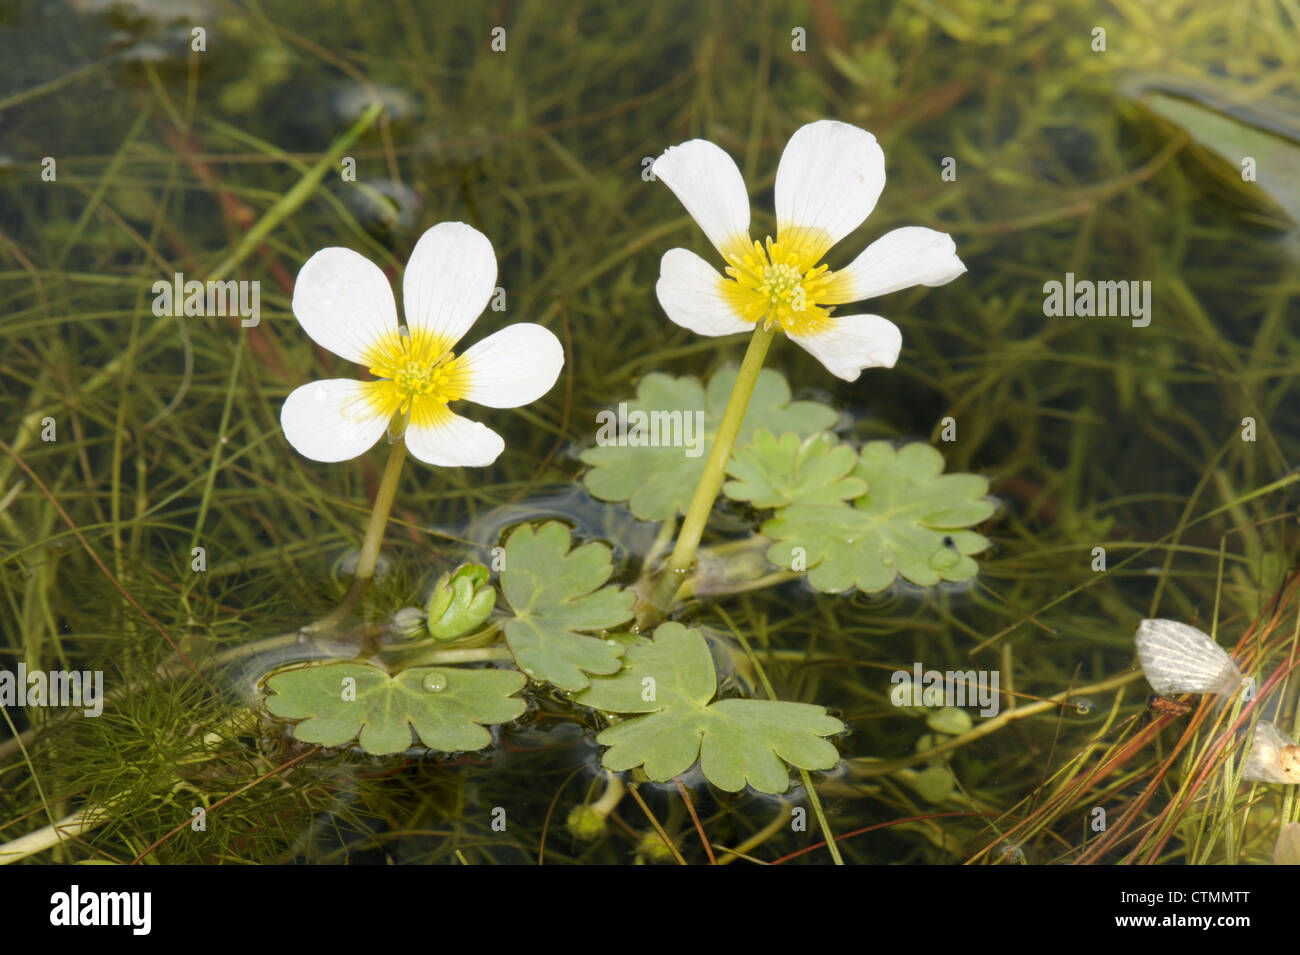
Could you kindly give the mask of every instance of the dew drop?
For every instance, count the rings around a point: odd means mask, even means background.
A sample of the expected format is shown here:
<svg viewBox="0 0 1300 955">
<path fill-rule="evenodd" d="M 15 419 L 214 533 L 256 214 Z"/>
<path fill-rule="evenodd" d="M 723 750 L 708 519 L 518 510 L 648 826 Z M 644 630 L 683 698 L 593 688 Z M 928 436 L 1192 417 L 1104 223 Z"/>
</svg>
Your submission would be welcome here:
<svg viewBox="0 0 1300 955">
<path fill-rule="evenodd" d="M 1074 701 L 1077 711 L 1080 715 L 1090 713 L 1093 707 L 1092 701 L 1086 698 L 1080 698 Z"/>
<path fill-rule="evenodd" d="M 446 676 L 438 672 L 433 672 L 426 675 L 422 681 L 422 687 L 425 691 L 433 693 L 442 692 L 447 686 L 448 682 Z"/>
<path fill-rule="evenodd" d="M 960 554 L 953 550 L 947 548 L 943 548 L 932 555 L 929 561 L 929 566 L 934 570 L 940 572 L 952 569 L 959 563 L 961 558 Z"/>
</svg>

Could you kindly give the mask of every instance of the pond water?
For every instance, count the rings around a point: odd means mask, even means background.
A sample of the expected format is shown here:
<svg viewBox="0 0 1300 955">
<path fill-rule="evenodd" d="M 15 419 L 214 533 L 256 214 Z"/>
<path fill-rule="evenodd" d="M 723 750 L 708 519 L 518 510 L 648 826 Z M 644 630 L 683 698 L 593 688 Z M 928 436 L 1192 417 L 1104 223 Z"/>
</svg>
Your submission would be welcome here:
<svg viewBox="0 0 1300 955">
<path fill-rule="evenodd" d="M 1133 644 L 1139 621 L 1154 616 L 1194 624 L 1256 667 L 1263 711 L 1291 732 L 1297 699 L 1278 669 L 1295 640 L 1300 344 L 1297 213 L 1300 208 L 1300 39 L 1287 7 L 1179 0 L 1100 7 L 1054 2 L 421 4 L 53 0 L 12 5 L 0 18 L 0 289 L 4 314 L 0 375 L 0 669 L 103 673 L 101 715 L 0 698 L 0 850 L 69 815 L 84 831 L 76 841 L 46 840 L 23 861 L 408 863 L 710 861 L 830 864 L 820 813 L 851 863 L 1270 862 L 1281 824 L 1300 814 L 1281 786 L 1244 788 L 1205 817 L 1185 818 L 1184 787 L 1241 741 L 1215 713 L 1151 715 Z M 915 225 L 950 234 L 967 272 L 939 287 L 912 286 L 845 309 L 882 314 L 902 330 L 899 360 L 845 382 L 781 334 L 765 358 L 798 398 L 828 406 L 839 443 L 931 444 L 949 472 L 983 475 L 997 509 L 973 528 L 990 541 L 968 581 L 824 593 L 751 538 L 771 511 L 724 495 L 713 509 L 690 598 L 671 615 L 708 639 L 722 695 L 822 705 L 847 731 L 831 738 L 842 760 L 782 795 L 717 787 L 696 764 L 670 782 L 623 773 L 629 788 L 596 839 L 575 836 L 569 813 L 605 792 L 601 716 L 546 680 L 529 682 L 523 714 L 495 721 L 485 749 L 369 755 L 357 744 L 316 749 L 266 712 L 264 676 L 287 663 L 392 651 L 394 612 L 424 605 L 439 573 L 492 557 L 519 523 L 552 520 L 611 549 L 611 583 L 631 588 L 664 557 L 675 531 L 590 482 L 602 411 L 631 400 L 652 372 L 702 380 L 741 362 L 745 336 L 702 337 L 669 321 L 654 291 L 665 251 L 684 246 L 722 267 L 703 232 L 649 167 L 667 147 L 701 137 L 733 156 L 748 186 L 754 239 L 775 233 L 776 165 L 796 129 L 827 118 L 871 131 L 885 154 L 886 184 L 873 213 L 825 258 L 835 270 L 889 230 Z M 521 321 L 546 326 L 564 346 L 564 371 L 542 399 L 512 410 L 457 406 L 501 435 L 506 449 L 489 467 L 435 467 L 410 459 L 401 473 L 373 587 L 351 617 L 302 636 L 342 601 L 384 472 L 387 442 L 339 464 L 308 460 L 287 443 L 279 414 L 295 387 L 360 371 L 310 340 L 293 314 L 295 277 L 317 250 L 342 245 L 376 262 L 397 289 L 416 240 L 437 222 L 469 222 L 496 250 L 496 293 L 467 342 Z M 969 671 L 973 694 L 958 707 L 897 705 L 898 676 Z M 185 314 L 192 280 L 238 282 L 223 315 L 209 296 Z M 965 560 L 952 531 L 929 563 L 941 575 Z"/>
</svg>

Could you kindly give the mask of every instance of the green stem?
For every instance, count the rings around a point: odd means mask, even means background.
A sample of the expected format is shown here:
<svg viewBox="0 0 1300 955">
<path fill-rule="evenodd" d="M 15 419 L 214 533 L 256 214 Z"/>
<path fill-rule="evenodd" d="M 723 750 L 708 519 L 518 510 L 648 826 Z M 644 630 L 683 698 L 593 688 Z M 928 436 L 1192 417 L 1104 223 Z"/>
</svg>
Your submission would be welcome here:
<svg viewBox="0 0 1300 955">
<path fill-rule="evenodd" d="M 844 862 L 835 838 L 824 812 L 810 773 L 806 769 L 798 768 L 811 806 L 825 840 L 826 846 L 834 864 L 842 866 Z M 720 611 L 721 615 L 741 645 L 750 663 L 758 677 L 769 700 L 775 701 L 779 699 L 762 665 L 745 636 L 735 625 L 725 611 Z"/>
<path fill-rule="evenodd" d="M 488 646 L 490 647 L 441 649 L 435 648 L 422 648 L 420 652 L 400 661 L 401 670 L 417 666 L 447 666 L 468 663 L 492 661 L 513 661 L 513 655 L 507 646 Z"/>
<path fill-rule="evenodd" d="M 406 454 L 405 439 L 399 439 L 393 443 L 379 487 L 353 581 L 366 583 L 372 578 Z"/>
<path fill-rule="evenodd" d="M 350 588 L 339 607 L 327 616 L 304 629 L 315 630 L 331 629 L 338 625 L 359 602 L 373 576 L 387 523 L 396 492 L 406 454 L 405 439 L 398 439 L 392 445 L 389 457 L 377 493 L 358 562 Z"/>
<path fill-rule="evenodd" d="M 776 330 L 760 323 L 755 328 L 727 403 L 720 426 L 701 477 L 695 489 L 672 554 L 651 595 L 649 611 L 639 622 L 643 628 L 654 623 L 654 618 L 662 615 L 671 604 L 681 585 L 685 573 L 693 564 L 706 523 L 725 477 L 726 468 L 760 371 Z"/>
</svg>

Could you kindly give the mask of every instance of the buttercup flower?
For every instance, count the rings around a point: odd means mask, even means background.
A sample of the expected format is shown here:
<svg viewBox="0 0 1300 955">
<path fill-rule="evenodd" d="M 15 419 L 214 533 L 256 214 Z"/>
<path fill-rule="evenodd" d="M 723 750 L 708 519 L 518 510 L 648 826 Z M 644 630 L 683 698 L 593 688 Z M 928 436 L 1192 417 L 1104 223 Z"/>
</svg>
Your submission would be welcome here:
<svg viewBox="0 0 1300 955">
<path fill-rule="evenodd" d="M 400 329 L 391 288 L 381 269 L 356 252 L 336 247 L 320 250 L 304 264 L 295 283 L 292 311 L 308 335 L 325 349 L 364 366 L 379 380 L 327 379 L 300 386 L 288 396 L 280 418 L 287 441 L 301 454 L 318 462 L 337 462 L 357 457 L 376 443 L 396 415 L 410 415 L 404 438 L 410 454 L 429 464 L 443 466 L 487 466 L 505 449 L 503 439 L 490 428 L 449 411 L 448 403 L 463 399 L 494 408 L 518 407 L 538 399 L 553 386 L 563 365 L 563 348 L 554 334 L 538 324 L 517 323 L 490 335 L 457 356 L 451 351 L 474 323 L 493 295 L 498 267 L 489 239 L 468 224 L 448 222 L 432 226 L 418 241 L 405 270 L 402 288 L 407 325 Z"/>
<path fill-rule="evenodd" d="M 725 278 L 698 255 L 677 247 L 664 254 L 656 292 L 670 320 L 701 335 L 716 336 L 752 330 L 759 320 L 770 328 L 776 325 L 840 379 L 855 381 L 864 367 L 893 367 L 901 348 L 901 333 L 894 324 L 876 314 L 835 315 L 829 307 L 859 301 L 920 284 L 939 287 L 965 272 L 950 235 L 921 227 L 897 228 L 875 241 L 842 270 L 833 273 L 820 261 L 832 245 L 856 229 L 872 211 L 885 183 L 884 156 L 872 133 L 841 122 L 824 120 L 800 127 L 782 153 L 774 186 L 778 236 L 763 243 L 751 240 L 749 200 L 742 177 L 732 157 L 710 141 L 692 140 L 667 150 L 653 165 L 653 173 L 673 191 L 725 260 Z"/>
</svg>

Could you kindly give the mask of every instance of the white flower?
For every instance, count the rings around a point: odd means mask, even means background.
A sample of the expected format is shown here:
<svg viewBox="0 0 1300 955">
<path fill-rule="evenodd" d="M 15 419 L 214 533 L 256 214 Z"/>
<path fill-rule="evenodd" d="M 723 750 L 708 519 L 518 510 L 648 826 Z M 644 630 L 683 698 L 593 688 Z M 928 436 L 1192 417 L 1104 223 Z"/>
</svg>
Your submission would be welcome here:
<svg viewBox="0 0 1300 955">
<path fill-rule="evenodd" d="M 379 381 L 328 379 L 304 385 L 288 395 L 280 419 L 287 441 L 302 455 L 320 462 L 346 461 L 363 453 L 378 441 L 395 415 L 410 415 L 404 436 L 408 451 L 425 463 L 442 466 L 487 466 L 504 450 L 503 438 L 488 428 L 449 411 L 447 403 L 463 399 L 494 408 L 516 407 L 537 400 L 553 386 L 563 365 L 563 349 L 555 335 L 538 324 L 513 324 L 483 339 L 457 357 L 452 350 L 477 319 L 494 293 L 498 265 L 489 239 L 468 224 L 447 222 L 432 226 L 417 242 L 402 279 L 406 326 L 400 329 L 392 289 L 380 268 L 350 249 L 332 247 L 317 252 L 302 267 L 295 285 L 292 304 L 295 316 L 309 336 L 323 348 L 366 367 Z"/>
<path fill-rule="evenodd" d="M 901 348 L 901 332 L 892 322 L 875 315 L 836 315 L 827 307 L 854 302 L 917 285 L 942 286 L 965 271 L 950 235 L 921 227 L 896 228 L 871 244 L 846 267 L 835 273 L 818 264 L 832 245 L 856 229 L 873 209 L 885 183 L 883 154 L 872 133 L 841 122 L 825 120 L 802 126 L 790 139 L 780 159 L 775 182 L 777 237 L 761 244 L 749 236 L 750 212 L 747 191 L 735 161 L 711 141 L 692 140 L 667 150 L 653 165 L 653 173 L 673 191 L 727 263 L 724 278 L 699 256 L 679 247 L 663 256 L 656 295 L 672 321 L 701 335 L 716 336 L 752 330 L 758 320 L 781 328 L 836 376 L 853 382 L 866 367 L 893 367 Z"/>
</svg>

